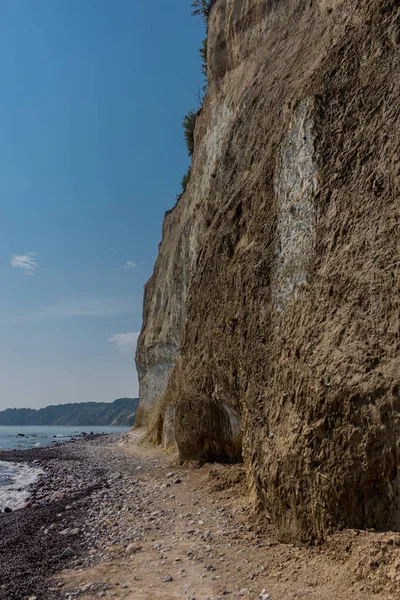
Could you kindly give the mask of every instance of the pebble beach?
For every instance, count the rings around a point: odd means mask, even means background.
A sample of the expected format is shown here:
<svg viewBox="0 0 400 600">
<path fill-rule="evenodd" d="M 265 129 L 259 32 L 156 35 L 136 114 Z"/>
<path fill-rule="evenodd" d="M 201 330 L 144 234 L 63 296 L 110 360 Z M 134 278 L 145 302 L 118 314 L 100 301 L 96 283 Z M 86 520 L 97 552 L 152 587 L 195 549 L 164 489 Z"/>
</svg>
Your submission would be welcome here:
<svg viewBox="0 0 400 600">
<path fill-rule="evenodd" d="M 254 513 L 247 490 L 243 465 L 180 465 L 176 456 L 153 447 L 146 440 L 144 431 L 96 437 L 46 448 L 2 453 L 2 460 L 33 466 L 43 471 L 32 487 L 24 508 L 0 514 L 0 600 L 96 600 L 100 598 L 124 600 L 283 600 L 299 599 L 334 600 L 349 598 L 353 600 L 397 600 L 400 568 L 400 533 L 351 530 L 336 533 L 323 547 L 305 547 L 279 543 L 272 526 L 261 522 Z"/>
<path fill-rule="evenodd" d="M 117 469 L 126 465 L 117 464 L 110 447 L 123 438 L 121 434 L 86 439 L 49 448 L 3 452 L 1 456 L 2 461 L 27 464 L 41 469 L 43 473 L 32 486 L 24 508 L 0 514 L 0 600 L 26 600 L 34 598 L 41 600 L 65 598 L 65 593 L 54 588 L 48 578 L 67 565 L 78 566 L 84 554 L 86 563 L 90 562 L 89 546 L 96 546 L 96 541 L 101 535 L 98 516 L 98 503 L 108 502 L 113 494 L 113 503 L 119 496 L 117 483 L 124 475 Z"/>
</svg>

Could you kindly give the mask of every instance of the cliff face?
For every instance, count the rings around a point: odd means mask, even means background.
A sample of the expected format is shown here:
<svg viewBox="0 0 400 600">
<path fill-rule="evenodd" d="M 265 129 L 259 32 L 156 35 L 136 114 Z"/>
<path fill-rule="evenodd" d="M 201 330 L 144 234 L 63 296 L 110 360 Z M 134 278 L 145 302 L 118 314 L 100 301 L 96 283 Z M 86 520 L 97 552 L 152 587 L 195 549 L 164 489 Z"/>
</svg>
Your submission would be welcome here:
<svg viewBox="0 0 400 600">
<path fill-rule="evenodd" d="M 399 440 L 400 386 L 399 294 L 400 273 L 399 132 L 397 125 L 400 109 L 400 2 L 396 0 L 216 0 L 210 14 L 208 53 L 209 90 L 196 124 L 194 161 L 188 189 L 174 210 L 166 215 L 159 255 L 145 294 L 144 321 L 137 352 L 141 399 L 140 422 L 149 420 L 155 438 L 176 441 L 182 459 L 237 460 L 243 457 L 258 505 L 277 528 L 282 539 L 321 540 L 334 526 L 400 528 Z"/>
</svg>

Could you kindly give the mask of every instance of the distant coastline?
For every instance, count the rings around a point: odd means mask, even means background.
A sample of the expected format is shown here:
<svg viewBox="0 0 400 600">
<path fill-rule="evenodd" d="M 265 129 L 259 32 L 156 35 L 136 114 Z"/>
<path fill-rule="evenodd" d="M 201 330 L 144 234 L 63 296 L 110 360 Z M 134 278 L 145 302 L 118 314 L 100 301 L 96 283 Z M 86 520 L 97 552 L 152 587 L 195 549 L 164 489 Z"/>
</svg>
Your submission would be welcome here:
<svg viewBox="0 0 400 600">
<path fill-rule="evenodd" d="M 120 398 L 111 403 L 89 402 L 54 405 L 39 409 L 11 408 L 0 412 L 0 426 L 70 426 L 74 427 L 85 426 L 133 426 L 135 420 L 139 402 L 139 398 Z"/>
</svg>

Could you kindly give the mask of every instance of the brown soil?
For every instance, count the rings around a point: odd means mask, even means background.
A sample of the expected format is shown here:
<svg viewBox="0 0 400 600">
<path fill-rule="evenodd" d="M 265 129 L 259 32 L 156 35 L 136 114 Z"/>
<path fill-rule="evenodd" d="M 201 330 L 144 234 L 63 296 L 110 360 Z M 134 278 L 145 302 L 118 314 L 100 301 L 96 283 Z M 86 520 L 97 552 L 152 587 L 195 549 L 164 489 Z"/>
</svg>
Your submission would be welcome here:
<svg viewBox="0 0 400 600">
<path fill-rule="evenodd" d="M 242 466 L 207 465 L 201 468 L 193 466 L 178 467 L 175 456 L 163 454 L 145 442 L 143 432 L 132 433 L 129 441 L 114 450 L 133 464 L 138 465 L 132 511 L 127 513 L 126 527 L 134 525 L 141 532 L 140 539 L 132 539 L 130 552 L 122 545 L 110 546 L 93 557 L 95 564 L 88 568 L 78 567 L 61 573 L 56 583 L 65 591 L 67 598 L 74 593 L 86 600 L 104 597 L 144 600 L 185 598 L 198 600 L 230 598 L 259 598 L 263 589 L 274 600 L 299 598 L 317 600 L 370 599 L 393 600 L 399 597 L 400 577 L 400 535 L 396 533 L 352 530 L 345 530 L 334 535 L 323 546 L 311 547 L 279 544 L 272 528 L 263 528 L 254 518 L 251 524 L 252 502 L 247 493 Z"/>
</svg>

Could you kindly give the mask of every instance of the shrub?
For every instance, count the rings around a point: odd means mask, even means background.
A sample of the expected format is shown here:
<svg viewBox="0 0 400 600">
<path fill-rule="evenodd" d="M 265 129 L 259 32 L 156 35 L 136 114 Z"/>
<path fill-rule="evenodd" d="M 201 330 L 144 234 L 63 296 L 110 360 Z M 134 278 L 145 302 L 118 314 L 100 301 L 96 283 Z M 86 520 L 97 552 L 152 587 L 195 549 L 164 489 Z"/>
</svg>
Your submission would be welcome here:
<svg viewBox="0 0 400 600">
<path fill-rule="evenodd" d="M 191 3 L 192 11 L 192 15 L 196 16 L 198 15 L 202 17 L 207 27 L 210 12 L 213 4 L 213 0 L 193 0 Z"/>
<path fill-rule="evenodd" d="M 187 170 L 182 178 L 181 183 L 182 191 L 182 195 L 186 190 L 187 186 L 190 179 L 191 173 L 191 165 L 189 165 Z"/>
<path fill-rule="evenodd" d="M 205 83 L 203 87 L 203 92 L 207 91 L 207 59 L 208 27 L 208 22 L 210 14 L 211 9 L 214 3 L 214 0 L 193 0 L 191 4 L 192 10 L 192 15 L 196 16 L 201 16 L 204 22 L 206 31 L 206 36 L 199 51 L 202 63 L 201 69 L 203 75 L 205 79 Z"/>
<path fill-rule="evenodd" d="M 196 119 L 198 112 L 193 109 L 192 108 L 185 116 L 183 120 L 182 124 L 184 131 L 184 135 L 188 151 L 190 158 L 193 154 L 194 150 L 194 134 Z"/>
<path fill-rule="evenodd" d="M 179 201 L 186 190 L 188 184 L 190 179 L 191 173 L 191 165 L 189 165 L 187 170 L 181 180 L 181 192 L 176 196 L 176 200 L 175 207 Z"/>
<path fill-rule="evenodd" d="M 194 139 L 194 134 L 196 119 L 202 109 L 199 110 L 191 109 L 185 116 L 182 123 L 184 134 L 189 156 L 193 156 L 195 144 Z M 199 16 L 203 19 L 207 34 L 208 30 L 208 22 L 211 10 L 215 0 L 191 0 L 192 16 Z M 203 105 L 204 95 L 207 89 L 207 45 L 208 41 L 206 37 L 203 41 L 202 45 L 199 51 L 202 63 L 201 67 L 205 82 L 202 88 L 199 88 L 198 97 L 200 107 Z M 175 206 L 181 198 L 187 187 L 191 173 L 191 166 L 189 166 L 181 181 L 181 191 L 177 196 Z"/>
<path fill-rule="evenodd" d="M 203 41 L 202 45 L 199 51 L 199 53 L 202 63 L 201 70 L 207 84 L 207 52 L 208 38 L 206 37 Z"/>
</svg>

